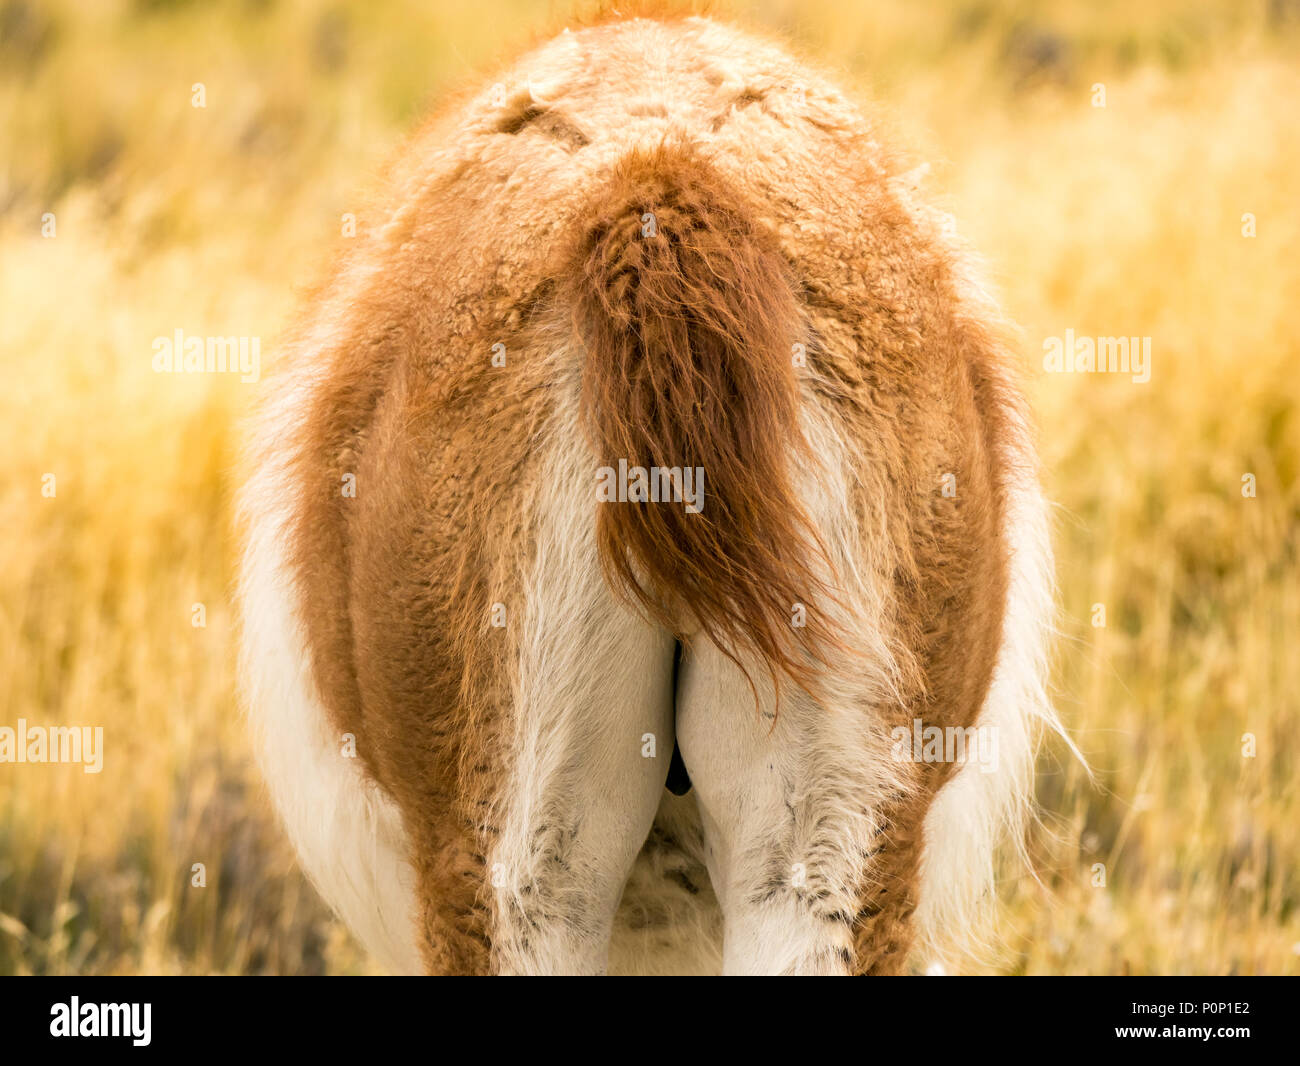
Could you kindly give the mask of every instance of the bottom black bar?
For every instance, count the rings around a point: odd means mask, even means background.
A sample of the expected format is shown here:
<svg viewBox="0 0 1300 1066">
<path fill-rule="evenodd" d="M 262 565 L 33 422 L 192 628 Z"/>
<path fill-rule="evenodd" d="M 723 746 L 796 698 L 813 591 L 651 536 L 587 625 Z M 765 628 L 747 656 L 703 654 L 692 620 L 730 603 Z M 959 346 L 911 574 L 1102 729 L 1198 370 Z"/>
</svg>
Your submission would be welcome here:
<svg viewBox="0 0 1300 1066">
<path fill-rule="evenodd" d="M 217 1053 L 263 1048 L 292 1048 L 294 1052 L 375 1052 L 395 1041 L 419 1039 L 432 1055 L 457 1033 L 495 1060 L 513 1044 L 551 1056 L 579 1053 L 588 1042 L 609 1051 L 609 1028 L 624 1029 L 631 1049 L 665 1040 L 737 1048 L 783 1031 L 821 1057 L 844 1045 L 871 1059 L 876 1036 L 889 1047 L 983 1046 L 990 1052 L 1016 1047 L 1023 1055 L 1129 1046 L 1185 1054 L 1197 1045 L 1213 1054 L 1295 1052 L 1297 983 L 1269 978 L 920 978 L 848 982 L 733 983 L 725 988 L 649 986 L 645 980 L 499 982 L 365 978 L 322 979 L 125 977 L 121 978 L 10 978 L 0 988 L 0 1050 L 7 1059 L 14 1052 L 98 1054 L 112 1045 L 134 1054 L 195 1050 Z"/>
</svg>

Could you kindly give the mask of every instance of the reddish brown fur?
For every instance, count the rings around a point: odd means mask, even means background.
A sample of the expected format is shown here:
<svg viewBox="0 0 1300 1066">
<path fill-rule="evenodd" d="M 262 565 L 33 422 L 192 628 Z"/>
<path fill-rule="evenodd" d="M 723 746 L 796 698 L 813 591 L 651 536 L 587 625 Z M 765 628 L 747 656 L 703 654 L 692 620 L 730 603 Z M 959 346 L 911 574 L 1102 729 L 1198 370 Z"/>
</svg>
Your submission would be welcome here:
<svg viewBox="0 0 1300 1066">
<path fill-rule="evenodd" d="M 829 635 L 815 610 L 807 627 L 790 626 L 794 604 L 811 604 L 825 593 L 809 562 L 817 540 L 792 486 L 788 465 L 804 454 L 792 349 L 805 333 L 793 288 L 776 242 L 757 225 L 736 189 L 690 149 L 668 146 L 625 157 L 591 210 L 592 220 L 567 274 L 573 279 L 563 298 L 572 303 L 575 328 L 588 351 L 583 380 L 584 414 L 599 463 L 703 469 L 707 476 L 703 513 L 689 513 L 683 508 L 622 501 L 600 508 L 596 527 L 604 565 L 613 587 L 627 590 L 664 626 L 685 640 L 697 629 L 734 657 L 751 649 L 764 662 L 807 685 L 815 683 L 811 656 L 826 661 Z M 646 215 L 653 216 L 654 232 L 644 233 Z"/>
</svg>

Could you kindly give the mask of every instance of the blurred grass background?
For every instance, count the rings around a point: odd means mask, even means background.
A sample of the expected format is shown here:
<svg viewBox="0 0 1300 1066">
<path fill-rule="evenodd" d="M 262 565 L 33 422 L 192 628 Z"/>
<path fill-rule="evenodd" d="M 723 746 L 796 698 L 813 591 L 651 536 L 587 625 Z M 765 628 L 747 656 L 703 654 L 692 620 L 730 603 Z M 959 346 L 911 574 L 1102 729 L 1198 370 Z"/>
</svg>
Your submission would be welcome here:
<svg viewBox="0 0 1300 1066">
<path fill-rule="evenodd" d="M 987 968 L 1004 973 L 1300 973 L 1300 571 L 1297 567 L 1300 307 L 1300 0 L 956 0 L 758 0 L 733 7 L 748 22 L 777 32 L 888 109 L 902 135 L 928 160 L 959 226 L 986 255 L 1023 337 L 1057 527 L 1062 636 L 1056 680 L 1061 710 L 1099 774 L 1095 788 L 1058 748 L 1044 752 L 1039 790 L 1049 818 L 1031 843 L 1038 877 L 1007 876 L 1001 950 Z M 568 5 L 520 0 L 193 0 L 0 0 L 0 358 L 6 455 L 0 479 L 0 722 L 104 725 L 106 764 L 98 776 L 74 766 L 0 765 L 0 973 L 367 973 L 372 965 L 299 876 L 251 765 L 234 693 L 229 510 L 238 418 L 256 387 L 210 376 L 153 374 L 151 339 L 173 333 L 262 336 L 267 363 L 299 289 L 319 276 L 358 192 L 437 95 L 553 23 Z M 1042 338 L 1065 332 L 1153 337 L 1152 380 L 1041 373 Z M 206 864 L 207 888 L 191 887 L 192 864 Z M 1106 85 L 1107 107 L 1091 107 L 1094 84 Z M 1256 475 L 1256 498 L 1242 497 L 1243 474 Z M 1256 216 L 1257 237 L 1242 237 L 1245 212 Z M 206 627 L 191 626 L 194 603 L 206 606 Z M 58 478 L 53 500 L 40 494 L 47 473 Z M 1107 626 L 1093 627 L 1094 604 L 1105 604 Z M 207 107 L 190 106 L 199 81 Z"/>
</svg>

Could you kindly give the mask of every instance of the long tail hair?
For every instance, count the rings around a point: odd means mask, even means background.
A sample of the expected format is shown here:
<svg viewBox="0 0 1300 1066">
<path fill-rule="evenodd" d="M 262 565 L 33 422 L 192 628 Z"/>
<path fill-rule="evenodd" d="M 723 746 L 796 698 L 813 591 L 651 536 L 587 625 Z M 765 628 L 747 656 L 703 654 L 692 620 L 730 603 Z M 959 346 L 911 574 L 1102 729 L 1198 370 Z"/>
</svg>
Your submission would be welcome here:
<svg viewBox="0 0 1300 1066">
<path fill-rule="evenodd" d="M 671 144 L 627 154 L 593 204 L 568 277 L 574 279 L 570 302 L 586 352 L 582 392 L 583 421 L 601 464 L 702 470 L 705 491 L 702 509 L 694 514 L 680 503 L 610 502 L 598 507 L 597 541 L 610 584 L 679 636 L 691 623 L 743 668 L 754 658 L 773 675 L 784 674 L 806 688 L 814 683 L 815 665 L 835 642 L 824 618 L 811 605 L 827 592 L 814 562 L 822 550 L 793 487 L 791 468 L 808 449 L 799 425 L 799 386 L 793 353 L 805 334 L 801 310 L 782 254 L 736 190 L 690 147 Z"/>
</svg>

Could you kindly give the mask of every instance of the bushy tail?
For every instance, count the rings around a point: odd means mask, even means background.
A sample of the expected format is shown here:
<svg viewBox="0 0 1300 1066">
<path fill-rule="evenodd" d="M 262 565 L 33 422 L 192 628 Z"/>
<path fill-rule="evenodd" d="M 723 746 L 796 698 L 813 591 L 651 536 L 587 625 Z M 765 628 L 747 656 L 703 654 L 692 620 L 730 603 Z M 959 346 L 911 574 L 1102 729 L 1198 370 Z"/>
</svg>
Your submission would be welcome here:
<svg viewBox="0 0 1300 1066">
<path fill-rule="evenodd" d="M 582 395 L 584 424 L 611 485 L 628 486 L 628 499 L 599 504 L 596 537 L 610 584 L 679 636 L 698 628 L 743 667 L 753 654 L 767 669 L 808 687 L 833 638 L 817 604 L 826 600 L 816 561 L 824 556 L 792 485 L 791 469 L 807 451 L 799 426 L 798 380 L 792 352 L 804 335 L 801 315 L 783 256 L 731 185 L 687 146 L 667 146 L 626 156 L 594 203 L 570 273 L 576 326 L 586 348 Z M 691 499 L 640 503 L 635 469 L 691 472 Z"/>
</svg>

